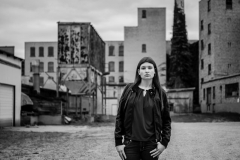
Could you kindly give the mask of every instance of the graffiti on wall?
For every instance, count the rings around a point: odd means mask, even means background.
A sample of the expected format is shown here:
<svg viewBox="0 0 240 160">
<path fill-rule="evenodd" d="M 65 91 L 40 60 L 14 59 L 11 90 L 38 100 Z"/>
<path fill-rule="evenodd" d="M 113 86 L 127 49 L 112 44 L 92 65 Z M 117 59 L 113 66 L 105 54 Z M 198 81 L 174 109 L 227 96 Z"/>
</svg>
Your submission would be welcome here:
<svg viewBox="0 0 240 160">
<path fill-rule="evenodd" d="M 81 25 L 81 63 L 88 63 L 88 25 Z"/>
<path fill-rule="evenodd" d="M 62 64 L 84 64 L 88 63 L 88 25 L 85 24 L 64 25 L 59 24 L 58 39 L 58 51 L 59 63 Z"/>
<path fill-rule="evenodd" d="M 71 60 L 70 47 L 70 26 L 59 26 L 58 37 L 58 58 L 61 64 L 71 64 Z"/>
<path fill-rule="evenodd" d="M 80 27 L 77 25 L 73 25 L 69 28 L 71 29 L 70 34 L 71 32 L 70 39 L 70 43 L 71 59 L 71 64 L 80 64 Z"/>
</svg>

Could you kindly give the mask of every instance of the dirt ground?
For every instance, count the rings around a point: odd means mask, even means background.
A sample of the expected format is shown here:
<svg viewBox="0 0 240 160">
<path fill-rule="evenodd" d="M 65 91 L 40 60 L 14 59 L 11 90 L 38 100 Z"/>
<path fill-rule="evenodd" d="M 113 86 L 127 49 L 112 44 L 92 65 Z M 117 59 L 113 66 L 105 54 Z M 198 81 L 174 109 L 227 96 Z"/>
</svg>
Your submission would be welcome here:
<svg viewBox="0 0 240 160">
<path fill-rule="evenodd" d="M 120 160 L 114 146 L 114 141 L 113 136 L 114 126 L 113 122 L 108 125 L 82 126 L 42 126 L 26 128 L 27 127 L 22 127 L 6 128 L 0 129 L 0 160 L 13 160 L 17 159 L 24 160 L 56 160 L 60 159 L 64 160 L 68 159 L 73 160 Z M 207 123 L 174 123 L 172 125 L 172 137 L 168 147 L 162 154 L 159 159 L 162 160 L 234 160 L 240 159 L 240 122 Z"/>
</svg>

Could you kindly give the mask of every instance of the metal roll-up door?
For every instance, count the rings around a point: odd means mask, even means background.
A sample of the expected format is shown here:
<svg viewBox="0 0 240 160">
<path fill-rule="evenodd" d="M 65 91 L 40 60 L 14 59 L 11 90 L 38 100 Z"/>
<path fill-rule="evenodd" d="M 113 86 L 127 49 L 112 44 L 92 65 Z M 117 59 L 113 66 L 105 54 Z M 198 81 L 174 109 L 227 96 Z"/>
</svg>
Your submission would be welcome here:
<svg viewBox="0 0 240 160">
<path fill-rule="evenodd" d="M 14 91 L 13 86 L 5 85 L 0 84 L 0 126 L 2 127 L 9 126 L 13 126 L 13 117 L 14 99 Z"/>
</svg>

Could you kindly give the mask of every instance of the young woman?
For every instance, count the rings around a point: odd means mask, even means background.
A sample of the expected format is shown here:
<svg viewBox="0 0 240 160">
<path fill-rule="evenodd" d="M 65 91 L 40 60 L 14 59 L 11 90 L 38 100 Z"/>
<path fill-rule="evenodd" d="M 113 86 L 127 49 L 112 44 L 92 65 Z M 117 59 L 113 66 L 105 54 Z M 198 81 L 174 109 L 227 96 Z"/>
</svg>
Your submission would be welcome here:
<svg viewBox="0 0 240 160">
<path fill-rule="evenodd" d="M 143 57 L 140 61 L 137 66 L 136 70 L 136 74 L 134 83 L 127 85 L 124 90 L 119 102 L 119 106 L 117 115 L 116 119 L 115 134 L 115 141 L 116 149 L 119 154 L 122 160 L 157 160 L 159 156 L 166 148 L 170 140 L 171 132 L 171 119 L 169 113 L 169 108 L 166 94 L 160 85 L 156 64 L 152 58 L 148 57 Z"/>
</svg>

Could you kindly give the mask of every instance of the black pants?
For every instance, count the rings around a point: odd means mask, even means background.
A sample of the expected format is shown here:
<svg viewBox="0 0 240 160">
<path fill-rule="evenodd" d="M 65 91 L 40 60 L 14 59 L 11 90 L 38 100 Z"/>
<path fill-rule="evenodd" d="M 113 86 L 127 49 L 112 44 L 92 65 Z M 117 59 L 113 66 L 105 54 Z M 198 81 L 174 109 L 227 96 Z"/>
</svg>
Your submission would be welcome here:
<svg viewBox="0 0 240 160">
<path fill-rule="evenodd" d="M 125 146 L 124 150 L 127 158 L 126 160 L 158 160 L 158 157 L 153 158 L 151 155 L 150 151 L 151 151 L 157 148 L 157 142 L 155 140 L 143 142 L 141 141 L 125 140 L 124 142 Z"/>
</svg>

